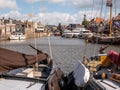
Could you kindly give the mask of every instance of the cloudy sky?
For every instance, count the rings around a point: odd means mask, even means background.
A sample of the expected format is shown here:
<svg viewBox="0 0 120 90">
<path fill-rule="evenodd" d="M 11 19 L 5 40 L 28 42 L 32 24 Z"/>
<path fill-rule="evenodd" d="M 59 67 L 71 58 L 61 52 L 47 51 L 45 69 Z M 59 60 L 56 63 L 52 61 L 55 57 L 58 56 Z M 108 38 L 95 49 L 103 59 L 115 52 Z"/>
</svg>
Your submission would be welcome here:
<svg viewBox="0 0 120 90">
<path fill-rule="evenodd" d="M 107 0 L 6 0 L 0 0 L 0 18 L 4 17 L 7 18 L 12 18 L 20 20 L 27 20 L 27 19 L 35 21 L 40 21 L 45 24 L 53 24 L 58 25 L 58 23 L 66 24 L 73 23 L 81 23 L 83 19 L 84 14 L 88 15 L 87 16 L 87 19 L 90 20 L 92 18 L 96 17 L 100 17 L 108 19 L 109 17 L 109 7 L 105 7 L 107 6 L 105 5 Z M 116 14 L 120 13 L 120 9 L 119 4 L 120 4 L 120 0 L 113 0 L 113 16 L 118 15 Z M 30 15 L 28 14 L 32 14 L 32 16 Z M 103 1 L 103 5 L 102 2 L 102 1 Z M 101 8 L 102 5 L 102 9 Z"/>
</svg>

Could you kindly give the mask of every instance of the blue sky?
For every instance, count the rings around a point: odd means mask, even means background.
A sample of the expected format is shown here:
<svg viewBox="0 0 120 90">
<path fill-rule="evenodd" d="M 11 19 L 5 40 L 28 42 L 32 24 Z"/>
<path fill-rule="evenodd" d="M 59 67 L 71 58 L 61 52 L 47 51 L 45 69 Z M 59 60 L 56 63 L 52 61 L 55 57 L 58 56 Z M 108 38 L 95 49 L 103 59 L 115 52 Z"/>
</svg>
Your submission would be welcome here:
<svg viewBox="0 0 120 90">
<path fill-rule="evenodd" d="M 94 17 L 99 17 L 100 15 L 100 9 L 102 4 L 102 0 L 6 0 L 0 0 L 0 17 L 11 18 L 19 19 L 20 20 L 24 20 L 28 19 L 34 21 L 40 21 L 45 24 L 58 24 L 59 22 L 64 24 L 75 23 L 81 23 L 81 22 L 83 19 L 84 14 L 88 15 L 87 16 L 88 21 L 89 20 Z M 120 4 L 120 0 L 113 0 L 113 17 L 116 14 L 120 13 L 120 9 L 119 4 Z M 109 16 L 109 8 L 105 6 L 107 0 L 103 0 L 102 18 L 106 18 L 106 20 Z M 27 15 L 31 13 L 33 13 L 33 17 L 30 17 Z M 93 2 L 93 1 L 94 1 L 94 5 Z M 93 9 L 92 8 L 93 5 Z M 116 12 L 114 11 L 116 10 Z M 116 6 L 116 9 L 115 8 Z"/>
</svg>

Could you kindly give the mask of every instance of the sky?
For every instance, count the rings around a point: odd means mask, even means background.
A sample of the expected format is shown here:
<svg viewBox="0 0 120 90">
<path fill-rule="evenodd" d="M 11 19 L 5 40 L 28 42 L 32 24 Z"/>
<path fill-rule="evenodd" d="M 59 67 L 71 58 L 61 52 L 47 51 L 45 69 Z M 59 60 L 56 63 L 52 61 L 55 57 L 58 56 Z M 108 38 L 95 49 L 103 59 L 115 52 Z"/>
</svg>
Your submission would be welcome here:
<svg viewBox="0 0 120 90">
<path fill-rule="evenodd" d="M 87 21 L 95 17 L 99 17 L 107 19 L 109 19 L 109 7 L 106 7 L 106 1 L 108 0 L 0 0 L 0 18 L 4 17 L 5 19 L 10 18 L 24 21 L 27 20 L 39 22 L 41 22 L 44 24 L 54 25 L 58 25 L 58 23 L 65 24 L 77 23 L 81 24 L 82 21 L 84 17 L 84 14 L 86 14 Z M 119 15 L 117 14 L 120 13 L 120 9 L 119 4 L 120 4 L 120 0 L 113 0 L 113 16 Z"/>
</svg>

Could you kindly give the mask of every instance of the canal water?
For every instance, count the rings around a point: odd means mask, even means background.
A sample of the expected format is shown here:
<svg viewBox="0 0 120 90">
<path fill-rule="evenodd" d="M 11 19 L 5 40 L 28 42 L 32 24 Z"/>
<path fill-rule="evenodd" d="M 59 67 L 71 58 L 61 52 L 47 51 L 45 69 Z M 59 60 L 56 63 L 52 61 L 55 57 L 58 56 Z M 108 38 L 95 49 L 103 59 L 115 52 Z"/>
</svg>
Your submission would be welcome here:
<svg viewBox="0 0 120 90">
<path fill-rule="evenodd" d="M 81 39 L 73 38 L 64 38 L 57 36 L 56 37 L 53 36 L 49 37 L 45 37 L 33 39 L 21 40 L 2 41 L 0 43 L 0 47 L 6 48 L 12 50 L 25 53 L 28 54 L 36 54 L 36 51 L 32 49 L 29 45 L 30 44 L 39 49 L 43 51 L 44 52 L 49 53 L 47 54 L 51 55 L 50 52 L 49 43 L 52 45 L 50 45 L 52 53 L 52 58 L 58 67 L 59 67 L 66 73 L 68 73 L 72 71 L 76 62 L 79 60 L 83 61 L 83 56 L 85 52 L 86 51 L 86 57 L 89 58 L 90 56 L 94 56 L 98 54 L 99 49 L 101 46 L 105 46 L 106 45 L 99 44 L 95 44 L 89 43 L 86 45 L 85 41 Z M 118 52 L 120 52 L 120 45 L 111 45 L 105 50 L 106 54 L 109 50 L 114 50 Z M 85 49 L 86 46 L 86 50 Z"/>
</svg>

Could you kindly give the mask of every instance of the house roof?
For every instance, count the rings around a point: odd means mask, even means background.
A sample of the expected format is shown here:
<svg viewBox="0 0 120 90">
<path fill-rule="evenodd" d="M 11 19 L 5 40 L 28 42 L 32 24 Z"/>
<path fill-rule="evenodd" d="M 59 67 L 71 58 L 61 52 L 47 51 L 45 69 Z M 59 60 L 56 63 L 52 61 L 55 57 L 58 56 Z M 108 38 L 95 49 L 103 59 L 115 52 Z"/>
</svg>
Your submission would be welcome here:
<svg viewBox="0 0 120 90">
<path fill-rule="evenodd" d="M 112 20 L 120 20 L 120 14 L 119 12 L 118 16 L 117 16 Z"/>
<path fill-rule="evenodd" d="M 97 24 L 101 22 L 102 21 L 104 21 L 104 19 L 96 17 L 95 21 Z"/>
<path fill-rule="evenodd" d="M 91 25 L 99 25 L 101 23 L 105 24 L 103 25 L 109 24 L 109 20 L 106 20 L 102 18 L 97 17 L 93 19 L 88 23 Z"/>
</svg>

